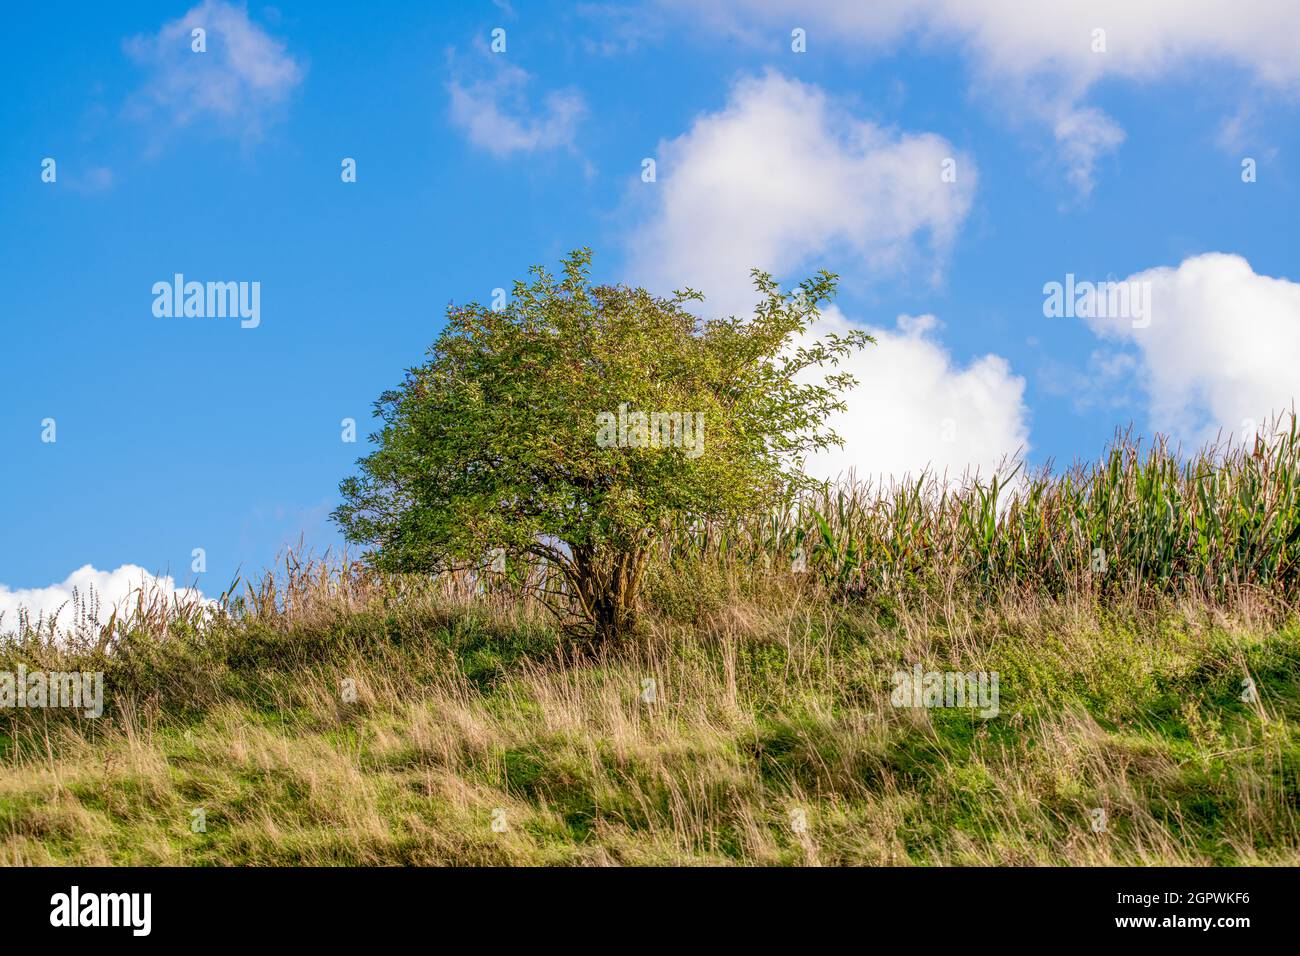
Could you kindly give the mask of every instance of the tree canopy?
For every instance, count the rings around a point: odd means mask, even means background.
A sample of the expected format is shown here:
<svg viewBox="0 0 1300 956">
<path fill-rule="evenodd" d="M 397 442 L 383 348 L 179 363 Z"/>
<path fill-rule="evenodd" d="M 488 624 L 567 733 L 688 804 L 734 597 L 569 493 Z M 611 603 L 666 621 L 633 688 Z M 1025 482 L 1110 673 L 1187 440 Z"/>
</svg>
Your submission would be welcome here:
<svg viewBox="0 0 1300 956">
<path fill-rule="evenodd" d="M 565 258 L 559 278 L 536 266 L 503 306 L 454 305 L 426 360 L 374 404 L 382 427 L 371 438 L 378 446 L 340 486 L 343 502 L 333 514 L 349 540 L 367 545 L 369 560 L 380 570 L 431 573 L 486 564 L 494 550 L 510 559 L 544 560 L 559 568 L 563 585 L 539 594 L 573 632 L 605 640 L 633 626 L 640 584 L 654 540 L 675 521 L 707 521 L 772 508 L 812 481 L 800 469 L 806 454 L 841 441 L 824 423 L 854 380 L 830 368 L 871 339 L 861 331 L 805 343 L 805 333 L 835 290 L 836 276 L 822 271 L 786 295 L 766 272 L 752 272 L 758 303 L 752 315 L 702 320 L 687 308 L 704 297 L 690 288 L 666 298 L 623 285 L 591 285 L 591 251 L 582 248 Z"/>
</svg>

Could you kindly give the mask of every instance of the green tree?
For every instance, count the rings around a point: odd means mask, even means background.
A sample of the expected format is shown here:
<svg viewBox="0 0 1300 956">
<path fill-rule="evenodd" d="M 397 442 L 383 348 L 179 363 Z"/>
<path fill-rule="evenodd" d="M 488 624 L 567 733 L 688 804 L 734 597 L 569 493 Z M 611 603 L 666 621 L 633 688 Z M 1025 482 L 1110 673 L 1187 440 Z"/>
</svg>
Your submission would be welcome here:
<svg viewBox="0 0 1300 956">
<path fill-rule="evenodd" d="M 759 304 L 751 316 L 701 321 L 685 305 L 704 297 L 690 289 L 665 298 L 621 285 L 590 285 L 590 250 L 569 254 L 560 279 L 535 266 L 500 310 L 473 304 L 449 307 L 447 326 L 422 363 L 374 404 L 383 428 L 370 437 L 378 446 L 340 486 L 343 502 L 333 515 L 349 540 L 366 545 L 369 562 L 382 571 L 433 573 L 486 565 L 497 548 L 511 562 L 550 564 L 559 574 L 522 579 L 573 634 L 603 642 L 634 627 L 640 586 L 656 539 L 676 522 L 706 521 L 767 510 L 812 483 L 799 468 L 808 452 L 843 442 L 823 424 L 854 379 L 830 368 L 872 339 L 861 331 L 805 343 L 803 335 L 834 291 L 837 277 L 823 271 L 787 296 L 765 272 L 752 272 Z"/>
</svg>

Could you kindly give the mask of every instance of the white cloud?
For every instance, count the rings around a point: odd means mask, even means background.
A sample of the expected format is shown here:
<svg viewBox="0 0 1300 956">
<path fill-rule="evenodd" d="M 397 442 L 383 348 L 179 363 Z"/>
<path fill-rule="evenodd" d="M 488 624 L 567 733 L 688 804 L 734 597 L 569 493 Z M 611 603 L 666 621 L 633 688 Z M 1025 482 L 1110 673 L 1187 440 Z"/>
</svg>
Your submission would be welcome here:
<svg viewBox="0 0 1300 956">
<path fill-rule="evenodd" d="M 748 270 L 756 266 L 783 278 L 820 268 L 878 278 L 920 265 L 930 277 L 940 274 L 943 256 L 966 217 L 975 190 L 975 163 L 938 135 L 884 130 L 851 114 L 816 87 L 770 74 L 738 81 L 724 109 L 697 118 L 687 133 L 659 147 L 656 183 L 634 185 L 650 205 L 645 221 L 628 235 L 632 280 L 661 292 L 688 285 L 705 292 L 707 313 L 746 314 L 755 305 Z M 855 375 L 859 385 L 844 396 L 849 410 L 827 422 L 847 443 L 809 459 L 807 470 L 818 477 L 836 478 L 852 470 L 858 478 L 899 477 L 928 468 L 957 480 L 972 468 L 987 478 L 1003 459 L 1029 447 L 1023 384 L 1002 358 L 988 354 L 962 367 L 940 344 L 934 317 L 900 318 L 895 329 L 867 329 L 879 340 L 839 367 Z M 830 307 L 811 333 L 814 337 L 855 327 L 839 308 Z M 957 182 L 942 180 L 943 160 L 956 158 Z"/>
<path fill-rule="evenodd" d="M 521 152 L 573 147 L 577 126 L 587 111 L 585 101 L 577 91 L 569 89 L 552 91 L 545 97 L 541 113 L 531 115 L 525 91 L 533 78 L 520 67 L 504 63 L 497 66 L 491 79 L 464 84 L 457 78 L 448 83 L 451 121 L 465 132 L 471 143 L 499 157 Z"/>
<path fill-rule="evenodd" d="M 807 29 L 810 54 L 818 45 L 855 45 L 876 54 L 912 37 L 924 45 L 956 46 L 969 56 L 979 87 L 1015 105 L 1022 117 L 1047 125 L 1064 151 L 1068 178 L 1084 194 L 1091 188 L 1095 161 L 1118 147 L 1122 135 L 1113 120 L 1083 102 L 1091 86 L 1108 77 L 1147 82 L 1189 69 L 1192 64 L 1232 65 L 1262 86 L 1292 94 L 1300 92 L 1300 5 L 1290 0 L 1141 0 L 1063 0 L 1028 4 L 1020 0 L 872 0 L 722 0 L 704 10 L 686 0 L 658 0 L 710 27 L 755 42 L 788 44 L 789 29 L 797 25 Z M 1105 52 L 1094 52 L 1094 30 L 1105 30 Z"/>
<path fill-rule="evenodd" d="M 1099 159 L 1116 150 L 1126 137 L 1123 130 L 1103 112 L 1094 108 L 1068 109 L 1056 122 L 1053 131 L 1066 167 L 1067 179 L 1081 196 L 1087 196 L 1093 188 L 1095 167 Z"/>
<path fill-rule="evenodd" d="M 1177 268 L 1155 268 L 1129 276 L 1127 282 L 1151 282 L 1151 315 L 1149 327 L 1134 328 L 1132 321 L 1119 318 L 1097 318 L 1086 320 L 1095 333 L 1130 344 L 1139 359 L 1138 374 L 1149 399 L 1151 426 L 1195 445 L 1213 438 L 1220 428 L 1239 435 L 1253 422 L 1261 425 L 1268 417 L 1290 409 L 1300 391 L 1300 283 L 1257 274 L 1243 257 L 1220 253 L 1209 253 L 1185 259 Z"/>
<path fill-rule="evenodd" d="M 128 106 L 137 119 L 152 121 L 161 117 L 168 126 L 185 127 L 197 122 L 207 122 L 224 131 L 255 138 L 302 80 L 304 69 L 279 42 L 250 20 L 246 8 L 219 0 L 205 0 L 178 18 L 165 24 L 156 35 L 131 37 L 126 43 L 127 53 L 150 72 L 147 80 Z M 196 27 L 206 31 L 206 52 L 193 52 L 191 34 Z"/>
<path fill-rule="evenodd" d="M 1263 83 L 1294 86 L 1300 79 L 1300 8 L 1288 0 L 1143 0 L 1056 0 L 1047 4 L 1028 4 L 1021 0 L 878 0 L 872 3 L 842 0 L 726 0 L 718 6 L 717 24 L 732 28 L 742 24 L 786 22 L 819 29 L 828 44 L 839 38 L 884 45 L 910 34 L 929 42 L 955 42 L 969 51 L 986 72 L 1055 75 L 1082 89 L 1106 76 L 1147 79 L 1166 74 L 1198 58 L 1228 60 L 1253 72 Z M 1105 30 L 1105 52 L 1094 52 L 1094 30 Z M 809 44 L 821 39 L 813 32 Z M 681 7 L 684 0 L 668 0 Z"/>
<path fill-rule="evenodd" d="M 628 238 L 636 281 L 661 290 L 690 286 L 706 292 L 711 310 L 739 313 L 753 306 L 749 270 L 755 266 L 782 276 L 808 264 L 853 266 L 863 274 L 888 275 L 923 261 L 930 276 L 938 276 L 941 260 L 970 208 L 976 177 L 975 164 L 941 137 L 930 133 L 900 134 L 854 117 L 831 101 L 819 88 L 772 73 L 738 81 L 722 111 L 698 117 L 685 135 L 659 145 L 655 184 L 637 182 L 636 189 L 649 191 L 652 213 Z M 956 182 L 943 182 L 943 161 L 955 158 Z"/>
<path fill-rule="evenodd" d="M 174 599 L 184 603 L 192 600 L 205 601 L 198 589 L 178 587 L 170 576 L 157 576 L 136 565 L 124 565 L 113 571 L 100 571 L 88 564 L 72 572 L 64 581 L 46 587 L 12 590 L 0 583 L 0 634 L 17 631 L 20 607 L 26 609 L 33 625 L 40 616 L 47 622 L 55 618 L 59 632 L 73 628 L 78 622 L 78 611 L 73 602 L 74 592 L 89 621 L 102 625 L 107 623 L 114 609 L 118 607 L 120 616 L 133 606 L 138 592 L 143 588 L 147 605 L 150 597 L 161 597 L 170 602 Z M 89 605 L 92 595 L 98 603 L 98 614 L 92 614 Z"/>
<path fill-rule="evenodd" d="M 846 440 L 843 448 L 830 448 L 810 459 L 805 469 L 816 477 L 833 480 L 852 470 L 860 481 L 920 474 L 925 469 L 956 482 L 971 470 L 987 480 L 1000 466 L 1028 450 L 1027 410 L 1023 400 L 1025 380 L 1013 374 L 1007 361 L 996 355 L 983 355 L 961 368 L 934 337 L 939 325 L 933 316 L 899 317 L 896 329 L 867 329 L 878 340 L 840 367 L 854 375 L 859 384 L 847 395 L 848 411 L 831 416 L 826 423 Z M 813 334 L 843 333 L 854 326 L 836 308 L 825 311 Z"/>
</svg>

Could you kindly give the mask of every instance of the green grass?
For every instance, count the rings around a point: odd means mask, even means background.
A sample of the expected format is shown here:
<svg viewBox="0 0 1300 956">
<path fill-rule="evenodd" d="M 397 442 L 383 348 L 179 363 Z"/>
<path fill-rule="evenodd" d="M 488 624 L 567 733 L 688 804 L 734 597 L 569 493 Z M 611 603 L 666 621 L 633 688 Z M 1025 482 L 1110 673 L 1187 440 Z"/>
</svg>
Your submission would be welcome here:
<svg viewBox="0 0 1300 956">
<path fill-rule="evenodd" d="M 96 722 L 53 711 L 0 714 L 0 860 L 12 864 L 1017 864 L 1294 864 L 1300 861 L 1300 755 L 1293 730 L 1300 715 L 1300 621 L 1258 605 L 1216 606 L 1186 601 L 1130 604 L 1050 599 L 958 604 L 954 610 L 839 599 L 788 576 L 725 598 L 706 614 L 689 599 L 692 581 L 679 581 L 674 614 L 651 613 L 643 636 L 597 655 L 575 656 L 535 612 L 503 598 L 468 601 L 406 595 L 400 603 L 319 598 L 318 605 L 158 635 L 131 631 L 106 652 L 11 641 L 0 667 L 96 665 L 107 672 L 109 711 Z M 985 721 L 966 711 L 895 709 L 889 704 L 892 672 L 918 661 L 935 670 L 987 670 L 1000 674 L 1000 715 Z M 1257 682 L 1258 703 L 1240 699 L 1246 674 Z M 643 679 L 657 680 L 657 702 L 642 701 Z M 357 682 L 354 704 L 339 696 L 344 678 Z M 206 832 L 191 832 L 195 809 L 206 812 Z M 1105 833 L 1090 828 L 1095 808 L 1106 812 Z M 728 572 L 701 565 L 695 580 Z"/>
</svg>

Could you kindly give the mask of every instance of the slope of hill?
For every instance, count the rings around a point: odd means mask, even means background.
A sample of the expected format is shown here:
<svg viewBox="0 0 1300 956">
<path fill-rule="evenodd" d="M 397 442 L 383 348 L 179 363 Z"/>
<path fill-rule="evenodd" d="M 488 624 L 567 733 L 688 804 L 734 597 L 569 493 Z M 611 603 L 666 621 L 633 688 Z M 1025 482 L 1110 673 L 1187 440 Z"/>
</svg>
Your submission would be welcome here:
<svg viewBox="0 0 1300 956">
<path fill-rule="evenodd" d="M 552 630 L 539 608 L 506 594 L 294 566 L 206 624 L 179 608 L 143 616 L 97 647 L 85 641 L 57 644 L 30 633 L 0 645 L 0 670 L 104 671 L 105 713 L 98 720 L 51 708 L 0 710 L 0 861 L 9 864 L 1300 864 L 1300 748 L 1300 619 L 1264 592 L 1219 602 L 1185 597 L 1111 599 L 1016 596 L 978 600 L 929 594 L 844 598 L 806 574 L 747 575 L 703 559 L 655 575 L 640 637 L 599 651 L 577 652 Z M 968 706 L 898 706 L 900 677 L 921 671 L 997 676 L 995 717 Z"/>
</svg>

